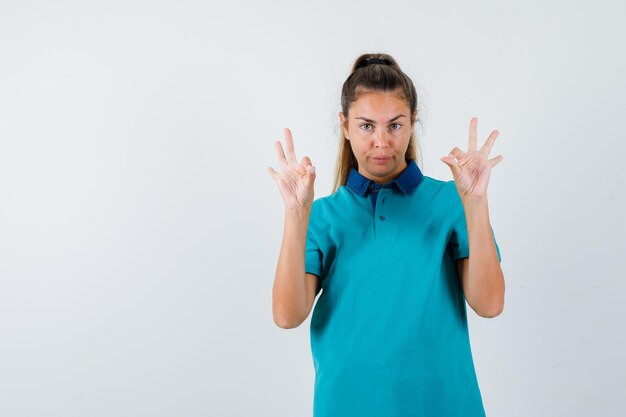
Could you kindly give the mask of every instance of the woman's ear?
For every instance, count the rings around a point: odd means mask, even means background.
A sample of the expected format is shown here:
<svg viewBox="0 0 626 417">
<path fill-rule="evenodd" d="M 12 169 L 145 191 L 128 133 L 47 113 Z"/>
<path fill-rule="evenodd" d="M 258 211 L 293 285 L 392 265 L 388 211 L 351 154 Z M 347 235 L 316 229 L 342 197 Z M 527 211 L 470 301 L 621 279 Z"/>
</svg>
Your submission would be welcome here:
<svg viewBox="0 0 626 417">
<path fill-rule="evenodd" d="M 338 113 L 342 129 L 343 129 L 344 137 L 349 140 L 348 129 L 348 122 L 346 116 L 341 112 Z"/>
<path fill-rule="evenodd" d="M 417 111 L 415 111 L 412 116 L 411 125 L 414 126 L 417 119 Z"/>
</svg>

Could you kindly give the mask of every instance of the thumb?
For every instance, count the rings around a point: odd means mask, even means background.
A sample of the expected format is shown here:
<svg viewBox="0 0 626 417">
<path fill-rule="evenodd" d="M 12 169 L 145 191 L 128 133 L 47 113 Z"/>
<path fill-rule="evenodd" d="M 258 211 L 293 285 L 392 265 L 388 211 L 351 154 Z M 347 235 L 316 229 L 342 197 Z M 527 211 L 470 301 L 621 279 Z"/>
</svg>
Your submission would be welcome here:
<svg viewBox="0 0 626 417">
<path fill-rule="evenodd" d="M 305 183 L 307 187 L 312 187 L 314 183 L 316 176 L 315 167 L 312 165 L 307 165 L 306 168 L 306 174 Z"/>
<path fill-rule="evenodd" d="M 442 163 L 443 162 L 451 168 L 452 174 L 455 179 L 461 174 L 461 168 L 458 164 L 458 163 L 452 154 L 450 154 L 446 156 L 441 158 Z"/>
<path fill-rule="evenodd" d="M 315 180 L 315 168 L 312 164 L 310 159 L 308 156 L 304 156 L 299 164 L 305 168 L 306 177 L 305 178 L 305 184 L 308 188 L 312 188 L 314 180 Z"/>
</svg>

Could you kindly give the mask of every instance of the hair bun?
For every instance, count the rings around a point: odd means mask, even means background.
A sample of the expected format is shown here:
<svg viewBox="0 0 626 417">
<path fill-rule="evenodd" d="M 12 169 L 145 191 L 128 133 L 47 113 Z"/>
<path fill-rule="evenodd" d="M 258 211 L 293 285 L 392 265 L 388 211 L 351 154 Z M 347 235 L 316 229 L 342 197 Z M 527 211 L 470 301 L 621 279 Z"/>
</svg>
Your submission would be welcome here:
<svg viewBox="0 0 626 417">
<path fill-rule="evenodd" d="M 355 70 L 364 67 L 375 64 L 388 65 L 393 65 L 393 63 L 389 60 L 384 58 L 380 58 L 372 57 L 373 58 L 369 58 L 362 60 L 356 65 Z"/>
</svg>

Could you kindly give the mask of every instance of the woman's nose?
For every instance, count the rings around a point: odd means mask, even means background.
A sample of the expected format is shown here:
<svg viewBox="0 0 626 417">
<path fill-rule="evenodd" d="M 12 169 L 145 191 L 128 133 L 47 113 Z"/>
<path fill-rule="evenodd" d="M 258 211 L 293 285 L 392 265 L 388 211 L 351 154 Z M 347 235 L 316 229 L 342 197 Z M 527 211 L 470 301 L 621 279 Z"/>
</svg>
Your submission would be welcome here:
<svg viewBox="0 0 626 417">
<path fill-rule="evenodd" d="M 385 133 L 382 129 L 378 131 L 376 137 L 375 135 L 374 143 L 377 148 L 384 148 L 388 146 L 388 138 L 386 132 Z"/>
</svg>

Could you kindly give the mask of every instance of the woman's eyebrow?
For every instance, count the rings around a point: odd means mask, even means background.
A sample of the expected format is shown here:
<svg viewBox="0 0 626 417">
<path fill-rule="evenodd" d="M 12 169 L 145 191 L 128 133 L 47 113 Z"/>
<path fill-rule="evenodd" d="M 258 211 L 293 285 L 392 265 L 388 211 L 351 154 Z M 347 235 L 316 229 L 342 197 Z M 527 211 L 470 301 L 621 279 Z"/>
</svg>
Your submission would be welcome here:
<svg viewBox="0 0 626 417">
<path fill-rule="evenodd" d="M 405 115 L 401 114 L 399 115 L 398 115 L 388 121 L 391 122 L 396 121 L 398 119 L 402 117 L 406 117 Z"/>
<path fill-rule="evenodd" d="M 366 118 L 367 117 L 357 116 L 359 117 L 355 117 L 355 119 L 360 119 L 365 121 L 369 123 L 373 123 L 374 125 L 375 121 L 374 120 Z M 389 120 L 389 123 L 393 122 L 402 117 L 406 117 L 405 115 L 401 114 L 399 115 L 398 115 Z"/>
</svg>

